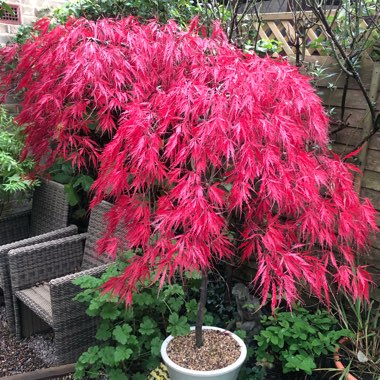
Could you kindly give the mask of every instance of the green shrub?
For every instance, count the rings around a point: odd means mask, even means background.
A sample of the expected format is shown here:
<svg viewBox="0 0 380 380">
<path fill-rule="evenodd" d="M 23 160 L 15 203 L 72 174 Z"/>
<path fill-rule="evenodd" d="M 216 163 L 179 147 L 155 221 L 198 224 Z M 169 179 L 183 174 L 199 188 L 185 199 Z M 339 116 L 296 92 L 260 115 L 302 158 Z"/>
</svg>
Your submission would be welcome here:
<svg viewBox="0 0 380 380">
<path fill-rule="evenodd" d="M 33 162 L 31 159 L 27 159 L 20 163 L 20 156 L 24 146 L 22 132 L 20 127 L 16 126 L 13 117 L 8 113 L 4 107 L 0 107 L 0 202 L 2 203 L 6 201 L 10 195 L 18 191 L 22 192 L 28 190 L 38 182 L 32 180 L 27 177 L 28 173 L 33 169 Z"/>
<path fill-rule="evenodd" d="M 145 20 L 148 20 L 157 17 L 160 22 L 165 22 L 169 19 L 174 19 L 182 25 L 186 24 L 191 18 L 201 12 L 201 8 L 197 1 L 187 0 L 168 0 L 164 1 L 150 0 L 132 0 L 128 1 L 118 0 L 104 0 L 100 1 L 88 0 L 77 0 L 75 1 L 66 3 L 54 11 L 54 17 L 61 23 L 65 23 L 70 16 L 79 17 L 86 17 L 87 19 L 96 20 L 102 17 L 116 17 L 118 18 L 130 15 L 137 16 Z"/>
<path fill-rule="evenodd" d="M 169 334 L 176 336 L 188 333 L 190 326 L 195 324 L 198 303 L 196 298 L 198 297 L 200 276 L 196 271 L 192 274 L 186 274 L 180 283 L 166 284 L 159 290 L 157 285 L 140 287 L 133 297 L 133 307 L 125 309 L 125 304 L 119 298 L 101 294 L 100 286 L 110 278 L 121 274 L 127 265 L 125 261 L 118 260 L 99 278 L 91 276 L 84 276 L 74 281 L 84 290 L 75 299 L 88 305 L 87 314 L 101 319 L 96 336 L 98 344 L 89 348 L 77 361 L 75 375 L 75 379 L 92 378 L 99 378 L 99 374 L 106 374 L 110 380 L 127 379 L 137 380 L 142 379 L 146 380 L 147 376 L 164 376 L 161 363 L 160 348 L 163 341 Z M 225 328 L 233 320 L 236 310 L 230 305 L 223 305 L 223 290 L 219 282 L 212 278 L 210 284 L 210 294 L 208 308 L 205 314 L 205 324 L 219 326 Z M 255 366 L 254 353 L 252 347 L 248 347 L 248 357 L 238 379 L 251 380 L 265 380 L 265 369 Z M 244 340 L 245 331 L 234 331 Z M 126 258 L 130 257 L 134 254 L 129 251 Z"/>
<path fill-rule="evenodd" d="M 255 336 L 258 346 L 256 354 L 258 363 L 264 366 L 270 367 L 276 362 L 281 362 L 283 373 L 298 371 L 302 371 L 309 375 L 316 366 L 316 360 L 321 356 L 333 352 L 339 339 L 344 336 L 351 335 L 350 331 L 346 329 L 335 330 L 338 321 L 325 310 L 318 310 L 313 313 L 301 307 L 297 307 L 291 312 L 280 312 L 274 316 L 263 317 L 262 322 L 263 328 L 259 335 Z"/>
<path fill-rule="evenodd" d="M 87 314 L 94 317 L 100 317 L 100 322 L 96 336 L 99 343 L 95 346 L 90 347 L 79 359 L 76 366 L 75 378 L 80 380 L 84 377 L 93 378 L 98 378 L 100 372 L 108 375 L 110 380 L 125 379 L 127 373 L 133 380 L 144 379 L 150 371 L 159 366 L 160 360 L 160 346 L 167 335 L 183 335 L 189 332 L 190 327 L 195 321 L 197 309 L 197 300 L 187 296 L 183 286 L 178 284 L 164 285 L 159 292 L 157 285 L 151 286 L 147 284 L 134 294 L 133 301 L 133 307 L 126 308 L 124 302 L 120 302 L 119 298 L 101 294 L 99 287 L 108 279 L 121 274 L 126 265 L 125 262 L 119 261 L 113 265 L 99 278 L 91 276 L 84 276 L 74 282 L 84 290 L 75 299 L 88 305 Z M 188 277 L 188 286 L 198 280 Z M 207 321 L 212 322 L 210 316 L 206 316 Z"/>
</svg>

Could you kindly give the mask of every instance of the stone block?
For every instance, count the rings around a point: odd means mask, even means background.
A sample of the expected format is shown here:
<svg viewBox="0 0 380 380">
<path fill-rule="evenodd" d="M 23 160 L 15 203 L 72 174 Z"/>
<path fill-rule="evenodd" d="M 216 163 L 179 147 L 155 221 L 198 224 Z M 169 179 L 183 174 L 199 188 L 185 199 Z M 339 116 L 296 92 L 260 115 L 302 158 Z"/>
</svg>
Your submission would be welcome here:
<svg viewBox="0 0 380 380">
<path fill-rule="evenodd" d="M 0 33 L 0 44 L 5 44 L 10 41 L 10 40 L 12 36 L 13 35 L 11 35 L 7 33 Z"/>
<path fill-rule="evenodd" d="M 61 5 L 65 3 L 65 1 L 46 1 L 28 0 L 23 0 L 22 3 L 23 4 L 27 6 L 32 6 L 30 7 L 41 9 L 45 8 L 49 8 L 51 9 Z"/>
<path fill-rule="evenodd" d="M 23 5 L 22 4 L 21 9 L 22 21 L 24 22 L 25 17 L 28 16 L 33 16 L 34 18 L 35 12 L 35 8 L 31 6 Z"/>
<path fill-rule="evenodd" d="M 27 6 L 34 8 L 38 6 L 40 2 L 35 0 L 22 0 L 21 3 L 22 5 Z"/>
<path fill-rule="evenodd" d="M 62 5 L 68 1 L 64 0 L 55 0 L 53 1 L 37 1 L 37 6 L 40 7 L 47 7 L 51 8 L 60 7 L 58 6 Z"/>
<path fill-rule="evenodd" d="M 29 25 L 36 21 L 36 18 L 34 16 L 30 16 L 26 15 L 22 17 L 22 23 L 26 25 Z"/>
<path fill-rule="evenodd" d="M 12 34 L 13 35 L 17 33 L 20 26 L 21 25 L 8 25 L 8 33 Z"/>
<path fill-rule="evenodd" d="M 5 34 L 9 32 L 8 30 L 8 26 L 9 25 L 5 24 L 0 23 L 0 34 Z"/>
</svg>

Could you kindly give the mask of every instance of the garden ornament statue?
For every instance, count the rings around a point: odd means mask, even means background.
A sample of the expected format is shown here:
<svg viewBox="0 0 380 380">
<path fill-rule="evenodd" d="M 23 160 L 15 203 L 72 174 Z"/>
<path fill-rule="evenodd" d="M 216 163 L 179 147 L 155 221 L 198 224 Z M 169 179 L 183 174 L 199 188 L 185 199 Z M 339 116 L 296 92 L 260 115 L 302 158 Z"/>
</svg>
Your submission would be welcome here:
<svg viewBox="0 0 380 380">
<path fill-rule="evenodd" d="M 232 289 L 232 295 L 234 296 L 237 307 L 237 312 L 239 316 L 239 320 L 236 325 L 237 329 L 246 331 L 248 339 L 252 339 L 254 335 L 258 334 L 260 330 L 260 322 L 262 315 L 261 311 L 261 307 L 259 299 L 250 294 L 248 287 L 241 283 L 236 283 Z"/>
</svg>

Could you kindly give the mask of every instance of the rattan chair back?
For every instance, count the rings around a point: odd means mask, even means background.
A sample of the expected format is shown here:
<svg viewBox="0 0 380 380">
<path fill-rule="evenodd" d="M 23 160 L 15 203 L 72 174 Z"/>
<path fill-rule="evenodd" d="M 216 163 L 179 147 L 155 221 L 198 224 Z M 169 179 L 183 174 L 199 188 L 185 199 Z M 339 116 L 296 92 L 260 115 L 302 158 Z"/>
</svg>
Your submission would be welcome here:
<svg viewBox="0 0 380 380">
<path fill-rule="evenodd" d="M 84 270 L 99 266 L 99 265 L 106 264 L 110 262 L 110 258 L 105 254 L 100 256 L 97 250 L 97 242 L 103 235 L 106 229 L 107 223 L 105 216 L 112 206 L 110 203 L 103 201 L 92 209 L 88 229 L 87 237 L 85 245 L 83 257 L 83 261 L 81 269 Z"/>
<path fill-rule="evenodd" d="M 69 207 L 63 185 L 53 181 L 43 180 L 41 185 L 34 190 L 30 225 L 30 236 L 35 236 L 59 229 L 67 226 Z"/>
</svg>

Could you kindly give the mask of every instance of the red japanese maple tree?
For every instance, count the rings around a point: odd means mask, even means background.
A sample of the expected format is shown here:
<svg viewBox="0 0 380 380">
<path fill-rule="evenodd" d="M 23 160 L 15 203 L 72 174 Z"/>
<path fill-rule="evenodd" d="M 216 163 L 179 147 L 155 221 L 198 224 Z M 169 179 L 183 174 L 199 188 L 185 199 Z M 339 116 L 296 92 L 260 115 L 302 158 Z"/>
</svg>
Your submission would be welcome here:
<svg viewBox="0 0 380 380">
<path fill-rule="evenodd" d="M 261 58 L 246 54 L 229 44 L 217 24 L 211 38 L 200 38 L 196 19 L 187 31 L 181 31 L 173 21 L 163 26 L 154 21 L 141 25 L 134 17 L 119 20 L 105 19 L 94 22 L 81 19 L 72 21 L 48 31 L 48 20 L 39 21 L 40 35 L 20 48 L 16 46 L 3 49 L 1 53 L 4 62 L 10 62 L 17 54 L 18 62 L 12 72 L 3 73 L 2 82 L 7 86 L 17 83 L 17 90 L 24 89 L 19 123 L 27 125 L 27 151 L 39 162 L 41 168 L 49 166 L 59 155 L 79 166 L 90 165 L 98 169 L 98 177 L 93 186 L 93 206 L 108 196 L 114 200 L 114 206 L 108 215 L 108 229 L 100 244 L 100 250 L 115 256 L 118 248 L 141 248 L 142 254 L 135 257 L 122 276 L 110 280 L 104 288 L 123 297 L 129 305 L 137 284 L 156 272 L 153 282 L 169 280 L 179 271 L 190 270 L 208 271 L 220 260 L 257 261 L 258 270 L 254 281 L 261 290 L 263 302 L 272 294 L 272 307 L 276 307 L 283 295 L 290 304 L 298 298 L 298 286 L 307 286 L 318 298 L 328 300 L 328 281 L 335 281 L 340 288 L 356 297 L 367 297 L 371 277 L 364 268 L 355 265 L 356 254 L 365 250 L 369 235 L 376 227 L 374 210 L 368 200 L 360 201 L 353 188 L 353 166 L 343 162 L 328 149 L 328 122 L 320 101 L 306 78 L 285 61 Z M 121 225 L 124 232 L 122 240 L 115 232 Z"/>
</svg>

